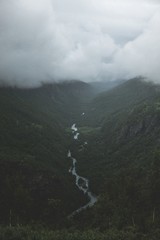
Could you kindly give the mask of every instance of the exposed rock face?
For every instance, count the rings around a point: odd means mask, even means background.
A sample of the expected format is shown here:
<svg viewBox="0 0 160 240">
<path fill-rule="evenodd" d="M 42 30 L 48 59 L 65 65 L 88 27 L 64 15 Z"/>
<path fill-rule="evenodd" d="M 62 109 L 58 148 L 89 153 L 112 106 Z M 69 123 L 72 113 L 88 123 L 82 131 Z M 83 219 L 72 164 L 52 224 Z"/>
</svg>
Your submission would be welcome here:
<svg viewBox="0 0 160 240">
<path fill-rule="evenodd" d="M 129 123 L 124 127 L 122 128 L 119 136 L 119 140 L 122 140 L 132 138 L 138 135 L 151 133 L 151 132 L 156 130 L 156 129 L 160 128 L 160 120 L 158 116 L 156 115 L 153 116 L 149 115 L 138 121 L 134 123 Z"/>
</svg>

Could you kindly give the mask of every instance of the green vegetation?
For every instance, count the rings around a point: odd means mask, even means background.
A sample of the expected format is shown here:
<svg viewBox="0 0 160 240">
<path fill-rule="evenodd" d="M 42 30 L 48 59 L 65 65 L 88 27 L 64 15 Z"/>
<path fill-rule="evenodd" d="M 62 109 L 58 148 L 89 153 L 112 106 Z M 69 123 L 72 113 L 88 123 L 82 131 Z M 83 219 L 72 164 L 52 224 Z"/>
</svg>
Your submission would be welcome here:
<svg viewBox="0 0 160 240">
<path fill-rule="evenodd" d="M 80 96 L 84 91 L 84 84 L 87 88 L 88 84 L 72 83 L 57 84 L 49 86 L 43 86 L 37 89 L 0 88 L 0 93 L 0 184 L 0 223 L 16 225 L 16 224 L 38 222 L 46 224 L 63 225 L 64 219 L 74 210 L 85 203 L 86 199 L 81 192 L 79 192 L 74 183 L 73 179 L 68 172 L 71 162 L 67 159 L 68 143 L 69 136 L 67 135 L 65 130 L 66 126 L 70 125 L 74 114 L 79 115 L 80 107 Z"/>
<path fill-rule="evenodd" d="M 159 239 L 160 235 L 158 228 L 155 232 L 148 235 L 136 233 L 136 230 L 133 228 L 129 228 L 124 231 L 119 231 L 115 229 L 111 229 L 108 231 L 104 232 L 100 232 L 96 230 L 79 231 L 77 230 L 63 230 L 59 231 L 59 230 L 54 231 L 52 230 L 48 230 L 41 228 L 36 229 L 28 227 L 9 227 L 5 228 L 1 227 L 0 230 L 0 239 L 5 240 L 73 240 L 118 240 L 138 240 L 136 239 L 143 240 L 155 240 Z"/>
<path fill-rule="evenodd" d="M 41 88 L 24 90 L 4 88 L 0 89 L 0 197 L 0 224 L 4 226 L 0 228 L 0 239 L 38 239 L 56 239 L 78 239 L 139 240 L 156 240 L 160 238 L 159 228 L 160 224 L 160 151 L 159 145 L 160 141 L 160 87 L 140 79 L 133 79 L 118 86 L 108 91 L 95 96 L 95 91 L 86 84 L 79 82 L 74 82 L 43 86 Z M 66 157 L 69 148 L 77 160 L 77 170 L 80 175 L 86 177 L 90 180 L 90 188 L 98 197 L 98 201 L 93 207 L 81 212 L 70 219 L 66 218 L 71 212 L 86 203 L 86 197 L 75 187 L 74 178 L 67 172 L 72 162 Z M 77 141 L 73 141 L 70 125 L 77 123 L 80 135 Z M 85 111 L 84 117 L 80 114 Z"/>
<path fill-rule="evenodd" d="M 92 106 L 97 104 L 100 106 L 88 117 L 88 121 L 92 120 L 92 126 L 101 126 L 99 133 L 91 135 L 88 139 L 88 145 L 81 151 L 77 150 L 79 165 L 79 171 L 81 172 L 91 180 L 91 189 L 100 197 L 94 208 L 83 213 L 79 216 L 75 217 L 75 222 L 87 225 L 89 228 L 96 228 L 100 227 L 101 231 L 114 227 L 118 229 L 123 229 L 129 226 L 136 227 L 137 231 L 145 233 L 157 228 L 160 223 L 160 206 L 159 201 L 160 197 L 159 158 L 159 141 L 160 127 L 159 100 L 160 98 L 159 87 L 151 84 L 139 81 L 137 79 L 128 82 L 98 97 L 92 102 Z M 82 143 L 88 136 L 87 134 L 83 136 Z M 129 92 L 131 96 L 128 101 Z M 143 90 L 140 94 L 139 89 Z M 108 98 L 108 102 L 104 100 Z M 100 103 L 103 103 L 102 108 Z"/>
</svg>

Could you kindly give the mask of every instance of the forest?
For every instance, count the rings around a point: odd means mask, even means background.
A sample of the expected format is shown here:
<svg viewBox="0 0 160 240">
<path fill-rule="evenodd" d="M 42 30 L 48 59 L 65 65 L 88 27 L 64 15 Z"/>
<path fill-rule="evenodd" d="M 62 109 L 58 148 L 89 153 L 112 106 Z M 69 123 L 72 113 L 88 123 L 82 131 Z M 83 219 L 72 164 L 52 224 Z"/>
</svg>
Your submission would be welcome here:
<svg viewBox="0 0 160 240">
<path fill-rule="evenodd" d="M 89 84 L 78 81 L 72 81 L 54 84 L 46 84 L 34 89 L 23 89 L 7 87 L 0 87 L 0 197 L 0 238 L 4 240 L 22 239 L 27 240 L 73 239 L 78 240 L 98 239 L 115 240 L 119 239 L 134 240 L 156 240 L 160 238 L 159 226 L 160 222 L 160 160 L 159 139 L 160 129 L 160 87 L 142 78 L 135 78 L 116 85 L 97 88 L 97 84 Z M 90 189 L 97 197 L 98 201 L 91 207 L 70 218 L 68 216 L 74 211 L 88 202 L 87 196 L 77 188 L 74 177 L 68 171 L 72 162 L 66 157 L 69 148 L 77 160 L 77 172 L 88 179 Z M 72 136 L 71 125 L 75 123 L 80 134 L 76 142 Z"/>
</svg>

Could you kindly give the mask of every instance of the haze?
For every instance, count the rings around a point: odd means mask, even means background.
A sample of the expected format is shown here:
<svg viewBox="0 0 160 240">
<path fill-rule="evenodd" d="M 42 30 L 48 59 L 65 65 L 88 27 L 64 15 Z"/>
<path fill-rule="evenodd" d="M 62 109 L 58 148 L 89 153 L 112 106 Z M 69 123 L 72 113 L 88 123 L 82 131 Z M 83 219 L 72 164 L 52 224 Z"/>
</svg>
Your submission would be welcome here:
<svg viewBox="0 0 160 240">
<path fill-rule="evenodd" d="M 0 0 L 0 83 L 6 85 L 24 87 L 35 87 L 40 85 L 44 82 L 51 82 L 69 79 L 79 79 L 87 82 L 104 80 L 107 81 L 125 78 L 126 79 L 141 75 L 153 80 L 156 82 L 160 82 L 160 11 L 160 1 L 148 0 L 76 0 L 7 0 Z"/>
</svg>

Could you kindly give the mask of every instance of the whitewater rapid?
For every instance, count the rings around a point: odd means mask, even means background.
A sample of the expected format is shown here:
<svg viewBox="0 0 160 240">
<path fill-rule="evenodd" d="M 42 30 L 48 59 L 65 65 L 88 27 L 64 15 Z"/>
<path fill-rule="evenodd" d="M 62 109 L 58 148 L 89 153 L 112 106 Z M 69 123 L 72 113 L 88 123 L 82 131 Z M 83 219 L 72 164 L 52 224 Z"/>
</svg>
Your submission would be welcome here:
<svg viewBox="0 0 160 240">
<path fill-rule="evenodd" d="M 87 209 L 88 207 L 92 207 L 97 201 L 97 197 L 93 195 L 91 191 L 89 189 L 89 181 L 88 179 L 78 175 L 76 169 L 77 160 L 73 157 L 71 152 L 69 149 L 67 156 L 69 158 L 72 160 L 72 165 L 70 169 L 69 170 L 70 173 L 75 177 L 75 181 L 76 185 L 79 189 L 81 191 L 85 194 L 86 194 L 89 200 L 89 202 L 85 205 L 74 211 L 70 216 L 74 216 L 77 213 L 81 212 L 83 210 Z M 71 128 L 73 135 L 74 140 L 78 140 L 79 135 L 78 131 L 78 127 L 77 129 L 76 124 L 73 124 L 71 127 Z M 84 143 L 87 144 L 87 142 Z"/>
</svg>

